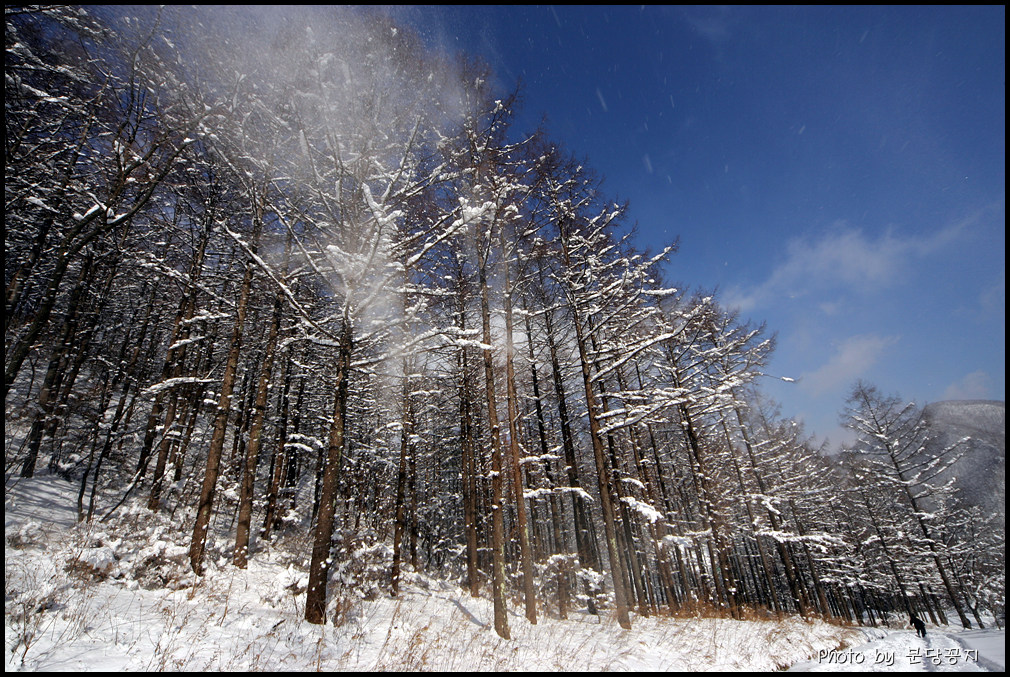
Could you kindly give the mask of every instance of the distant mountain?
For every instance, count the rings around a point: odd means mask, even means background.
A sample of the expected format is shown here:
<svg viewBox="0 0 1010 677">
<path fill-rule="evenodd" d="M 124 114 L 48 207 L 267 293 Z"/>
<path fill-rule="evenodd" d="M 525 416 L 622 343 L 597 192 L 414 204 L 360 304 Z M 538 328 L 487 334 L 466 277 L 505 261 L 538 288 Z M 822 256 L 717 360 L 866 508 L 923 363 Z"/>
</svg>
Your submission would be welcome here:
<svg viewBox="0 0 1010 677">
<path fill-rule="evenodd" d="M 949 470 L 961 492 L 961 498 L 967 503 L 981 506 L 985 511 L 999 514 L 1005 525 L 1005 401 L 992 401 L 972 400 L 968 401 L 945 401 L 926 405 L 923 409 L 923 415 L 934 435 L 933 445 L 935 453 L 965 437 L 970 437 L 965 455 Z"/>
</svg>

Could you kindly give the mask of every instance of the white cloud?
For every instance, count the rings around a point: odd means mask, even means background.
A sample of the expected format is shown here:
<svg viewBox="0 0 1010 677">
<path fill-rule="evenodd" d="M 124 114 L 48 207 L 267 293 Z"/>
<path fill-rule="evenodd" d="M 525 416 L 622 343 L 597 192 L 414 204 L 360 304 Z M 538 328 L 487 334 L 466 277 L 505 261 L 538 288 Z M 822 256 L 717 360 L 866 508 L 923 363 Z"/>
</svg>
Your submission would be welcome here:
<svg viewBox="0 0 1010 677">
<path fill-rule="evenodd" d="M 847 387 L 854 381 L 866 373 L 880 358 L 886 349 L 899 341 L 897 336 L 881 336 L 870 334 L 850 337 L 842 342 L 828 361 L 817 370 L 801 374 L 800 387 L 810 395 L 817 396 L 836 389 Z"/>
<path fill-rule="evenodd" d="M 963 400 L 986 399 L 990 397 L 991 378 L 986 372 L 980 370 L 967 374 L 960 380 L 948 386 L 944 393 L 944 399 L 949 400 Z"/>
<path fill-rule="evenodd" d="M 835 292 L 842 290 L 863 295 L 888 287 L 905 278 L 919 259 L 941 250 L 958 236 L 975 219 L 969 218 L 932 233 L 917 237 L 904 236 L 889 228 L 876 238 L 840 221 L 829 231 L 818 238 L 804 237 L 794 238 L 787 243 L 784 260 L 771 274 L 767 280 L 752 290 L 730 289 L 725 300 L 728 305 L 744 312 L 788 298 L 798 298 L 813 292 Z M 836 302 L 823 308 L 838 310 Z"/>
<path fill-rule="evenodd" d="M 838 301 L 824 301 L 817 305 L 818 307 L 825 316 L 833 316 L 839 314 L 839 313 L 843 307 L 842 303 Z"/>
</svg>

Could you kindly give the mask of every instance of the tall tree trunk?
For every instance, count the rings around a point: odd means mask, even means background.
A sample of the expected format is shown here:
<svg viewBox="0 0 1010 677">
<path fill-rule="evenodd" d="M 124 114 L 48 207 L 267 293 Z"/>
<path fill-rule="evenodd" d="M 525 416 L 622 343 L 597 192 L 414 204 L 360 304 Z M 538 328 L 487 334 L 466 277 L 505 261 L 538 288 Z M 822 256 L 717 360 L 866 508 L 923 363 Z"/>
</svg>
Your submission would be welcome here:
<svg viewBox="0 0 1010 677">
<path fill-rule="evenodd" d="M 782 608 L 778 597 L 777 588 L 773 579 L 773 572 L 770 561 L 760 536 L 757 532 L 757 520 L 750 502 L 746 499 L 747 491 L 741 469 L 734 454 L 733 463 L 740 490 L 741 501 L 746 511 L 761 562 L 761 568 L 766 585 L 772 610 L 781 614 Z M 722 425 L 728 449 L 733 453 L 734 446 L 727 423 L 723 418 Z M 745 436 L 745 445 L 749 446 L 749 439 Z"/>
<path fill-rule="evenodd" d="M 477 479 L 476 450 L 472 409 L 470 379 L 466 346 L 459 348 L 458 366 L 460 376 L 459 389 L 461 430 L 462 470 L 462 482 L 464 517 L 464 524 L 467 546 L 467 578 L 471 596 L 478 597 L 480 586 L 477 523 Z M 465 332 L 465 301 L 462 295 L 462 268 L 460 268 L 459 280 L 461 285 L 460 296 L 459 325 L 461 332 Z"/>
<path fill-rule="evenodd" d="M 186 289 L 179 301 L 161 373 L 161 381 L 181 375 L 185 348 L 176 345 L 188 336 L 190 331 L 188 323 L 195 313 L 196 301 L 196 287 L 201 274 L 208 241 L 213 223 L 213 219 L 209 218 L 201 234 L 201 240 L 190 265 Z M 158 392 L 149 414 L 145 435 L 138 462 L 138 474 L 143 475 L 146 471 L 165 404 L 165 398 L 170 398 L 170 412 L 166 414 L 166 419 L 170 417 L 174 419 L 179 395 L 173 391 L 167 392 Z M 167 438 L 172 421 L 168 420 L 162 428 L 164 437 L 161 442 L 149 499 L 149 509 L 156 510 L 159 505 L 162 479 L 169 453 L 169 442 Z"/>
<path fill-rule="evenodd" d="M 615 595 L 615 611 L 621 628 L 630 629 L 631 625 L 624 581 L 625 576 L 621 553 L 618 544 L 612 492 L 611 470 L 604 450 L 599 421 L 597 400 L 592 381 L 586 344 L 578 308 L 573 308 L 573 319 L 576 329 L 576 337 L 580 358 L 590 426 L 590 433 L 595 459 L 607 547 Z"/>
<path fill-rule="evenodd" d="M 776 539 L 775 545 L 783 565 L 785 574 L 794 603 L 800 615 L 806 617 L 808 612 L 803 593 L 793 562 L 792 556 L 786 544 Z M 739 429 L 741 433 L 748 456 L 751 472 L 758 485 L 759 492 L 763 495 L 767 494 L 766 487 L 753 446 L 740 410 L 736 407 L 734 410 Z M 780 527 L 779 516 L 769 506 L 767 513 L 772 529 L 778 531 Z"/>
<path fill-rule="evenodd" d="M 642 453 L 644 447 L 639 428 L 632 425 L 629 429 L 633 466 L 637 469 L 645 490 L 645 496 L 652 507 L 656 509 L 665 507 L 657 492 L 656 479 Z M 674 609 L 674 588 L 668 560 L 662 546 L 662 540 L 665 535 L 667 516 L 649 524 L 649 530 L 656 558 L 656 566 L 662 589 L 667 598 L 667 603 L 671 613 Z M 623 369 L 617 368 L 618 387 L 622 390 L 626 389 Z M 643 387 L 640 371 L 635 364 L 639 390 Z M 655 469 L 655 475 L 659 475 L 658 454 Z"/>
<path fill-rule="evenodd" d="M 536 359 L 533 342 L 532 323 L 524 296 L 523 304 L 525 328 L 528 348 L 538 436 L 541 456 L 546 459 L 549 454 L 544 413 L 542 403 Z M 551 551 L 555 554 L 567 555 L 567 544 L 562 532 L 560 510 L 555 490 L 558 485 L 557 480 L 550 468 L 549 462 L 545 461 L 547 468 L 546 472 L 550 484 L 551 492 L 549 500 L 554 547 Z M 566 620 L 569 597 L 567 563 L 563 557 L 559 562 L 557 574 L 559 617 Z"/>
<path fill-rule="evenodd" d="M 625 574 L 617 535 L 611 483 L 611 471 L 604 448 L 599 421 L 599 409 L 591 372 L 591 364 L 588 354 L 588 340 L 585 334 L 582 315 L 584 311 L 578 304 L 574 290 L 570 290 L 569 301 L 572 321 L 575 331 L 590 428 L 590 436 L 594 453 L 609 561 L 615 596 L 615 612 L 621 628 L 630 629 L 631 625 L 627 600 L 627 592 L 624 584 Z M 569 244 L 567 234 L 562 224 L 562 249 L 566 268 L 572 269 L 569 253 Z"/>
<path fill-rule="evenodd" d="M 229 415 L 231 410 L 232 395 L 236 377 L 247 309 L 253 278 L 253 261 L 249 260 L 246 264 L 224 375 L 222 379 L 221 390 L 213 425 L 213 430 L 198 507 L 189 553 L 191 567 L 197 575 L 202 575 L 206 538 L 209 527 L 216 490 Z M 259 220 L 254 236 L 254 249 L 259 236 Z"/>
<path fill-rule="evenodd" d="M 517 528 L 519 533 L 521 565 L 523 576 L 523 586 L 526 617 L 532 625 L 537 623 L 537 614 L 532 557 L 523 486 L 518 425 L 518 407 L 514 363 L 512 288 L 510 276 L 510 269 L 503 228 L 500 232 L 500 242 L 503 258 L 506 343 L 506 385 L 513 491 L 515 498 L 517 521 Z"/>
<path fill-rule="evenodd" d="M 801 540 L 802 547 L 806 556 L 814 589 L 822 614 L 830 614 L 824 589 L 819 576 L 816 565 L 808 546 L 805 540 Z M 802 539 L 806 534 L 805 529 L 799 518 L 794 501 L 790 499 L 789 504 L 798 533 Z"/>
<path fill-rule="evenodd" d="M 724 600 L 734 618 L 739 618 L 737 591 L 740 584 L 731 578 L 732 572 L 728 562 L 727 547 L 724 541 L 719 517 L 713 504 L 713 489 L 711 485 L 708 462 L 696 429 L 692 415 L 686 404 L 680 403 L 679 408 L 682 422 L 690 451 L 696 467 L 696 479 L 699 485 L 699 493 L 704 522 L 713 534 L 708 546 L 714 581 L 717 591 Z"/>
<path fill-rule="evenodd" d="M 149 303 L 140 329 L 135 338 L 128 334 L 128 340 L 124 341 L 121 350 L 116 375 L 113 379 L 110 391 L 114 391 L 122 381 L 122 388 L 115 412 L 107 428 L 104 444 L 93 467 L 92 489 L 90 496 L 86 518 L 89 523 L 94 515 L 94 502 L 103 461 L 111 451 L 126 409 L 127 397 L 131 387 L 130 375 L 136 367 L 150 324 L 153 313 L 153 303 Z M 81 486 L 78 501 L 78 521 L 84 520 L 83 507 L 83 497 L 85 493 L 89 474 L 92 474 L 92 468 L 90 464 L 82 475 Z M 134 347 L 128 363 L 124 363 L 124 358 L 130 345 Z"/>
<path fill-rule="evenodd" d="M 552 310 L 548 308 L 544 315 L 553 379 L 558 410 L 559 424 L 561 431 L 565 465 L 572 504 L 576 545 L 580 567 L 599 570 L 599 559 L 594 544 L 592 520 L 581 489 L 574 440 L 567 405 L 567 395 L 560 363 L 552 316 Z M 592 614 L 597 614 L 595 599 L 586 580 L 586 593 L 588 611 Z M 541 267 L 541 284 L 543 284 L 543 271 Z"/>
<path fill-rule="evenodd" d="M 271 324 L 269 329 L 258 381 L 246 449 L 242 477 L 233 564 L 240 568 L 246 568 L 247 564 L 252 519 L 254 487 L 255 478 L 267 405 L 270 380 L 273 367 L 281 320 L 283 305 L 283 297 L 279 292 L 275 299 Z"/>
<path fill-rule="evenodd" d="M 27 455 L 22 464 L 20 476 L 24 478 L 32 478 L 34 474 L 44 432 L 52 415 L 63 370 L 66 366 L 66 358 L 72 344 L 78 315 L 86 287 L 90 279 L 93 257 L 89 254 L 83 263 L 78 281 L 71 294 L 66 315 L 56 347 L 53 351 L 38 397 L 37 411 L 27 438 Z"/>
<path fill-rule="evenodd" d="M 644 568 L 639 559 L 632 527 L 632 520 L 627 504 L 624 500 L 624 488 L 621 480 L 625 476 L 620 459 L 614 433 L 607 432 L 607 445 L 613 478 L 611 483 L 621 522 L 621 530 L 618 534 L 618 543 L 622 542 L 627 564 L 626 571 L 632 592 L 637 597 L 640 614 L 647 617 L 650 613 L 645 584 L 642 573 Z M 599 403 L 601 416 L 607 418 L 609 413 L 609 397 L 605 383 L 601 380 L 599 384 L 600 396 Z M 599 347 L 595 338 L 595 329 L 591 316 L 587 321 L 590 332 L 590 342 L 594 355 L 599 355 Z M 594 361 L 595 372 L 600 373 L 602 369 L 597 357 Z"/>
<path fill-rule="evenodd" d="M 277 443 L 272 457 L 270 479 L 261 536 L 265 540 L 270 540 L 278 519 L 280 490 L 288 461 L 288 456 L 286 448 L 288 439 L 289 398 L 291 377 L 290 372 L 291 359 L 289 354 L 284 363 L 283 385 L 279 397 L 278 408 L 280 413 L 277 428 Z"/>
<path fill-rule="evenodd" d="M 394 510 L 394 527 L 393 556 L 391 570 L 391 584 L 393 596 L 397 596 L 399 591 L 399 580 L 403 534 L 407 527 L 406 505 L 406 491 L 409 466 L 409 457 L 411 453 L 411 443 L 410 439 L 413 432 L 413 414 L 410 399 L 409 371 L 410 367 L 408 359 L 403 359 L 403 370 L 401 432 L 401 439 Z"/>
<path fill-rule="evenodd" d="M 492 592 L 494 608 L 494 623 L 497 634 L 505 639 L 510 639 L 510 631 L 508 623 L 505 586 L 506 580 L 504 557 L 504 514 L 502 446 L 500 436 L 500 426 L 497 413 L 490 322 L 490 311 L 486 269 L 487 265 L 487 253 L 483 244 L 478 244 L 478 261 L 481 302 L 483 353 L 487 413 L 492 455 L 491 469 L 492 551 Z"/>
<path fill-rule="evenodd" d="M 342 456 L 345 443 L 346 409 L 350 366 L 353 347 L 353 327 L 345 307 L 337 359 L 336 392 L 328 440 L 326 460 L 322 477 L 310 565 L 305 617 L 308 622 L 315 624 L 324 624 L 330 555 Z"/>
</svg>

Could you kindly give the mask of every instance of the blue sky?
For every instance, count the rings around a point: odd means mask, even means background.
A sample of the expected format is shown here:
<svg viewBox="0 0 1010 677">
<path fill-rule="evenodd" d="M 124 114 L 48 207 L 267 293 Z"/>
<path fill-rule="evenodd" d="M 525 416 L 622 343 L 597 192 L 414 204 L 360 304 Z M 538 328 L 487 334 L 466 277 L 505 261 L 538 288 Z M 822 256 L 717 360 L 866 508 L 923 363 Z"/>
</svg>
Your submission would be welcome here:
<svg viewBox="0 0 1010 677">
<path fill-rule="evenodd" d="M 656 249 L 677 237 L 681 247 L 669 270 L 669 280 L 687 288 L 717 289 L 721 300 L 778 335 L 778 349 L 768 372 L 797 379 L 796 384 L 767 379 L 765 391 L 781 403 L 784 414 L 804 420 L 809 432 L 839 442 L 838 418 L 851 383 L 860 378 L 919 403 L 948 399 L 1005 399 L 1005 7 L 522 7 L 414 7 L 392 11 L 442 48 L 484 56 L 506 90 L 522 81 L 523 110 L 518 123 L 531 129 L 543 118 L 550 133 L 605 177 L 605 187 L 615 199 L 628 199 L 644 245 Z"/>
</svg>

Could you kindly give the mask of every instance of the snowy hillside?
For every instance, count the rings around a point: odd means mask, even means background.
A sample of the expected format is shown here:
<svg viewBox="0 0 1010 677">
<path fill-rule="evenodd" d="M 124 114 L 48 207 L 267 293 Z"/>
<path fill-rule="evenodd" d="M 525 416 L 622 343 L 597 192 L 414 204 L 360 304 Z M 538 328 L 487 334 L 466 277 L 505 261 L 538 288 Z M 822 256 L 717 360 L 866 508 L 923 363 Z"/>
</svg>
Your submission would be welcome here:
<svg viewBox="0 0 1010 677">
<path fill-rule="evenodd" d="M 128 510 L 112 524 L 79 529 L 70 510 L 55 507 L 72 505 L 73 486 L 52 476 L 22 481 L 8 493 L 5 508 L 5 661 L 8 670 L 190 670 L 536 670 L 591 671 L 776 670 L 811 658 L 808 667 L 833 669 L 840 652 L 872 639 L 889 647 L 915 641 L 908 631 L 895 632 L 891 641 L 883 630 L 864 630 L 798 619 L 739 621 L 711 618 L 636 618 L 634 631 L 622 631 L 611 618 L 576 614 L 565 622 L 546 614 L 536 627 L 525 622 L 514 604 L 512 641 L 501 640 L 490 628 L 492 608 L 489 598 L 474 599 L 456 585 L 411 574 L 401 598 L 360 599 L 349 589 L 338 604 L 340 625 L 313 626 L 303 621 L 305 571 L 290 563 L 293 555 L 278 549 L 254 558 L 245 572 L 223 561 L 211 563 L 204 578 L 198 579 L 187 568 L 183 535 L 166 519 L 139 508 Z"/>
<path fill-rule="evenodd" d="M 1000 447 L 1005 446 L 1005 402 L 992 400 L 953 400 L 932 403 L 924 407 L 924 414 L 931 424 L 950 429 L 969 435 L 989 445 Z"/>
<path fill-rule="evenodd" d="M 1005 403 L 1001 401 L 946 401 L 929 404 L 923 410 L 923 414 L 936 438 L 932 448 L 938 451 L 966 437 L 970 437 L 965 455 L 950 469 L 949 475 L 956 478 L 963 499 L 970 504 L 982 506 L 987 512 L 1005 515 Z"/>
</svg>

